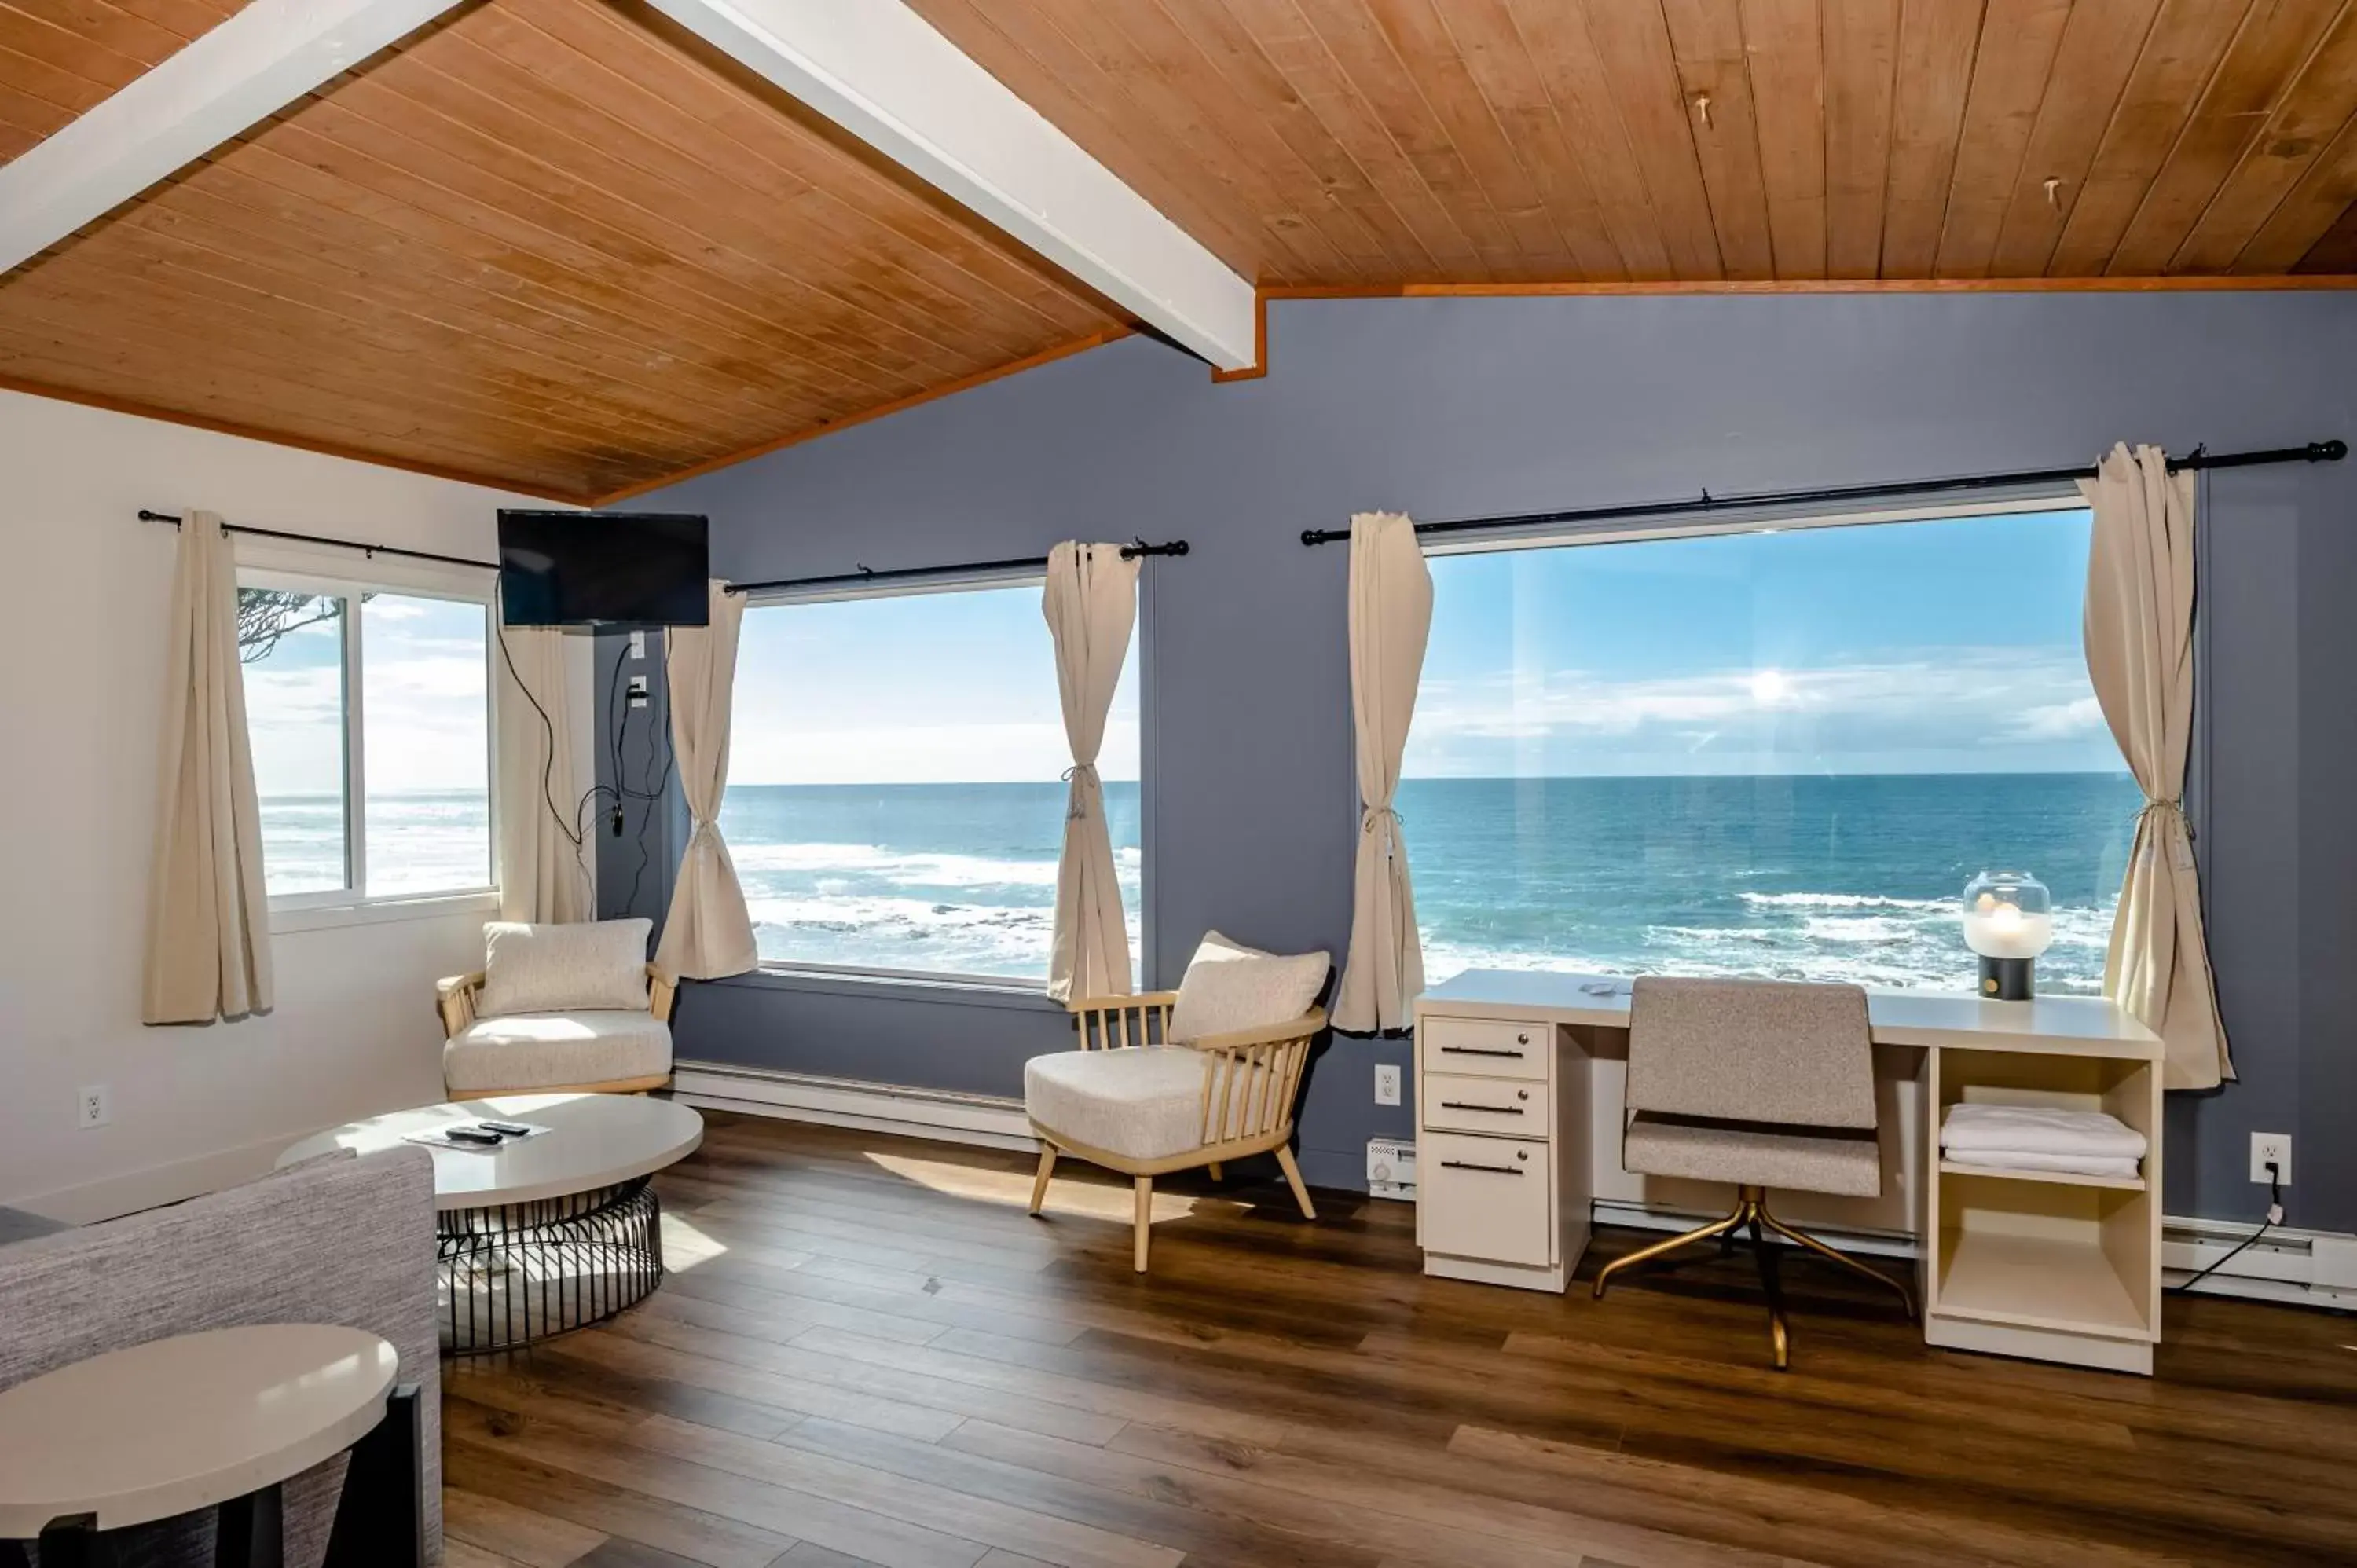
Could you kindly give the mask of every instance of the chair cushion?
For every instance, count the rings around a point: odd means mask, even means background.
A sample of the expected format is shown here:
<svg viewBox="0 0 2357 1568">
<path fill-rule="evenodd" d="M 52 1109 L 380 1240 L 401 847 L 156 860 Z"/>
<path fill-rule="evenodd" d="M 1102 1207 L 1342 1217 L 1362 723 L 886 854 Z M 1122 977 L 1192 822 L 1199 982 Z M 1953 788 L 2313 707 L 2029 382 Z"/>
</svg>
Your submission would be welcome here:
<svg viewBox="0 0 2357 1568">
<path fill-rule="evenodd" d="M 1878 1197 L 1881 1191 L 1879 1145 L 1874 1136 L 1673 1119 L 1639 1112 L 1629 1123 L 1624 1137 L 1623 1167 L 1634 1173 L 1851 1196 Z"/>
<path fill-rule="evenodd" d="M 1025 1066 L 1026 1111 L 1040 1128 L 1095 1149 L 1135 1160 L 1155 1160 L 1201 1146 L 1202 1103 L 1209 1058 L 1182 1047 L 1150 1047 L 1057 1053 L 1031 1058 Z"/>
<path fill-rule="evenodd" d="M 1168 1028 L 1170 1040 L 1182 1041 L 1286 1023 L 1309 1011 L 1330 970 L 1330 956 L 1323 951 L 1296 956 L 1278 956 L 1235 943 L 1214 930 L 1204 937 L 1180 983 Z"/>
<path fill-rule="evenodd" d="M 634 919 L 543 925 L 492 921 L 485 926 L 486 977 L 477 1009 L 481 1017 L 576 1010 L 649 1009 L 649 989 L 645 967 L 651 919 Z"/>
<path fill-rule="evenodd" d="M 665 1075 L 672 1071 L 673 1046 L 669 1026 L 644 1010 L 616 1009 L 523 1015 L 481 1019 L 448 1041 L 445 1049 L 445 1085 L 453 1097 L 500 1090 L 515 1091 L 606 1083 Z"/>
</svg>

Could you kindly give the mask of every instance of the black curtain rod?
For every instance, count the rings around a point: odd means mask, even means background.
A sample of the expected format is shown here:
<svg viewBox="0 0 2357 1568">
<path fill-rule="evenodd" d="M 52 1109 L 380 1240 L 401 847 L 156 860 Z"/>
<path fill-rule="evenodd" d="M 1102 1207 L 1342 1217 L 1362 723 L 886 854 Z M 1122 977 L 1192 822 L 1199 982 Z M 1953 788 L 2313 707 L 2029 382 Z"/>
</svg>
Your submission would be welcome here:
<svg viewBox="0 0 2357 1568">
<path fill-rule="evenodd" d="M 369 555 L 390 555 L 497 572 L 500 568 L 496 564 L 403 547 L 380 545 L 317 535 L 229 523 L 223 523 L 223 532 L 354 550 Z M 181 525 L 181 516 L 143 509 L 137 514 L 140 521 Z"/>
<path fill-rule="evenodd" d="M 729 585 L 730 590 L 742 592 L 919 581 L 933 577 L 972 575 L 1022 570 L 1044 570 L 1049 561 L 1043 556 L 937 567 L 875 571 L 863 567 L 847 574 Z M 355 550 L 370 555 L 382 554 L 493 571 L 500 570 L 497 564 L 429 552 L 226 522 L 224 532 Z M 1185 539 L 1153 544 L 1139 539 L 1120 547 L 1123 559 L 1158 556 L 1185 556 L 1190 550 Z M 181 516 L 143 509 L 138 514 L 140 521 L 181 525 Z"/>
<path fill-rule="evenodd" d="M 1045 570 L 1049 558 L 1039 556 L 940 566 L 876 571 L 862 566 L 849 573 L 727 585 L 732 592 L 757 592 L 909 583 L 945 577 L 985 576 L 992 574 Z M 1164 556 L 1178 557 L 1189 554 L 1190 546 L 1185 539 L 1152 544 L 1139 539 L 1119 547 L 1122 559 Z"/>
<path fill-rule="evenodd" d="M 2086 467 L 1989 474 L 1899 483 L 1875 483 L 1811 489 L 1714 496 L 1706 490 L 1697 497 L 1674 500 L 1415 523 L 1418 536 L 1739 510 L 1759 508 L 1894 498 L 2068 482 L 2097 477 L 2097 467 Z M 2346 442 L 2337 439 L 2298 446 L 2212 456 L 2201 449 L 2167 464 L 2171 470 L 2227 468 L 2290 463 L 2339 461 L 2349 454 Z M 1305 547 L 1348 541 L 1348 529 L 1308 529 L 1300 535 Z"/>
</svg>

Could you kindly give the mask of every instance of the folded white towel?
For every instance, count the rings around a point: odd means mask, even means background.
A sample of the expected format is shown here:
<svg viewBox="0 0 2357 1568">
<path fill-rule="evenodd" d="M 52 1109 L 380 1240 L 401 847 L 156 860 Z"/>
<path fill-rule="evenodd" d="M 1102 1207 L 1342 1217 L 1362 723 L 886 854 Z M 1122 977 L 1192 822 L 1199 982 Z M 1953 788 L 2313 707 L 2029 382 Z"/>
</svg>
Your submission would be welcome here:
<svg viewBox="0 0 2357 1568">
<path fill-rule="evenodd" d="M 2147 1152 L 2147 1138 L 2106 1112 L 2040 1107 L 1967 1102 L 1950 1108 L 1942 1129 L 1942 1145 L 1961 1160 L 1983 1151 L 2139 1158 Z"/>
<path fill-rule="evenodd" d="M 2138 1175 L 2140 1162 L 2135 1157 L 2017 1152 L 1997 1150 L 1957 1151 L 1951 1149 L 1948 1157 L 1958 1164 L 1996 1170 L 2045 1171 L 2064 1174 L 2132 1177 Z"/>
</svg>

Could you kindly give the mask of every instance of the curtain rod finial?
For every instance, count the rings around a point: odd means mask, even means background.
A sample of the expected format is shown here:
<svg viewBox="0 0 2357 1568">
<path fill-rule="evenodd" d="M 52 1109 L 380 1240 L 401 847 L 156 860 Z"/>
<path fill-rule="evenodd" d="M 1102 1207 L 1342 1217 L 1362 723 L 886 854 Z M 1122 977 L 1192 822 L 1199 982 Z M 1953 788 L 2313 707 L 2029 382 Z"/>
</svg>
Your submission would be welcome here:
<svg viewBox="0 0 2357 1568">
<path fill-rule="evenodd" d="M 2308 448 L 2311 461 L 2340 461 L 2346 457 L 2349 450 L 2347 443 L 2343 440 L 2337 438 L 2312 445 Z"/>
</svg>

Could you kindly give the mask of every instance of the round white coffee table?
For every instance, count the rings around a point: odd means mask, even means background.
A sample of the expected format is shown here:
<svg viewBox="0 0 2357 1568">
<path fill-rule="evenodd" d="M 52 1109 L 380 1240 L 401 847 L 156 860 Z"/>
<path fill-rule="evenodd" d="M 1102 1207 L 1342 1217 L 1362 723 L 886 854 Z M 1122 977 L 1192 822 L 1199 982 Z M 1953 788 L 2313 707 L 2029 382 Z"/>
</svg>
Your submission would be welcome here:
<svg viewBox="0 0 2357 1568">
<path fill-rule="evenodd" d="M 342 1147 L 366 1153 L 409 1142 L 411 1134 L 455 1123 L 496 1120 L 545 1127 L 550 1131 L 481 1152 L 427 1145 L 435 1164 L 442 1340 L 446 1350 L 464 1354 L 507 1348 L 604 1320 L 642 1299 L 659 1285 L 663 1273 L 659 1203 L 650 1177 L 698 1147 L 704 1126 L 696 1112 L 671 1101 L 633 1095 L 557 1094 L 506 1096 L 429 1106 L 353 1122 L 295 1144 L 278 1156 L 281 1166 Z"/>
<path fill-rule="evenodd" d="M 280 1483 L 370 1439 L 384 1424 L 399 1366 L 393 1347 L 374 1334 L 347 1327 L 297 1324 L 232 1327 L 154 1340 L 63 1367 L 0 1392 L 0 1540 L 43 1540 L 43 1563 L 111 1555 L 103 1534 L 209 1508 L 221 1508 L 222 1561 L 277 1560 Z"/>
</svg>

